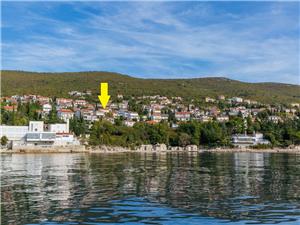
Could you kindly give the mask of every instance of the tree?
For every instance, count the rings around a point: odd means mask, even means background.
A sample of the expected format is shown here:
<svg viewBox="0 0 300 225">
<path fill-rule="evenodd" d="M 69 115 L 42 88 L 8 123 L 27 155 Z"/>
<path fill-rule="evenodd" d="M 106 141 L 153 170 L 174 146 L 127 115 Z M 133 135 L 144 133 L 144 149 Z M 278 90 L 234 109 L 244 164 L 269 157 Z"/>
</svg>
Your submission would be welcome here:
<svg viewBox="0 0 300 225">
<path fill-rule="evenodd" d="M 185 133 L 181 133 L 179 134 L 179 138 L 178 142 L 179 146 L 184 147 L 190 144 L 191 144 L 191 138 L 189 134 Z"/>
<path fill-rule="evenodd" d="M 2 136 L 1 139 L 1 145 L 3 146 L 7 145 L 8 141 L 8 138 L 6 136 Z"/>
<path fill-rule="evenodd" d="M 87 127 L 86 124 L 85 120 L 82 117 L 80 118 L 74 117 L 76 118 L 70 119 L 70 130 L 74 132 L 76 136 L 78 136 L 86 134 Z"/>
</svg>

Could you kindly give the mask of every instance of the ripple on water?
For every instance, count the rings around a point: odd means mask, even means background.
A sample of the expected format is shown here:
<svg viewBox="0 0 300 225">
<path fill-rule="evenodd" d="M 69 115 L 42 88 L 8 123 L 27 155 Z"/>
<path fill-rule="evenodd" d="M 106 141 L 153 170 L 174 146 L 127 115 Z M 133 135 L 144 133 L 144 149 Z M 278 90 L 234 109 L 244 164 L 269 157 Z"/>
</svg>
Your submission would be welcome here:
<svg viewBox="0 0 300 225">
<path fill-rule="evenodd" d="M 232 153 L 222 154 L 194 154 L 180 153 L 158 154 L 134 153 L 125 153 L 121 154 L 53 154 L 9 155 L 1 157 L 1 180 L 2 184 L 1 205 L 2 224 L 108 224 L 198 224 L 300 224 L 300 160 L 299 155 L 287 154 Z"/>
</svg>

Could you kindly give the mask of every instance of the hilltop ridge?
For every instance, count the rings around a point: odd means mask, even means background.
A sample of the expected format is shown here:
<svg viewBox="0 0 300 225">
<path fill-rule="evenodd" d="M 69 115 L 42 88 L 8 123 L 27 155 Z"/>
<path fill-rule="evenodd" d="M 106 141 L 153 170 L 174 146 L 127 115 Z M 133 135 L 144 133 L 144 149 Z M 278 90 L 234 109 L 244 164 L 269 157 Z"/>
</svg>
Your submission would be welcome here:
<svg viewBox="0 0 300 225">
<path fill-rule="evenodd" d="M 109 82 L 109 93 L 113 96 L 119 93 L 126 95 L 138 96 L 145 95 L 153 95 L 180 96 L 186 98 L 199 98 L 207 96 L 214 97 L 219 95 L 232 96 L 237 96 L 266 103 L 279 103 L 300 102 L 300 85 L 267 82 L 261 83 L 250 83 L 238 81 L 223 77 L 210 77 L 200 78 L 178 79 L 149 79 L 132 77 L 118 73 L 108 72 L 74 72 L 52 73 L 44 73 L 21 71 L 12 71 L 2 70 L 1 74 L 2 96 L 21 94 L 35 94 L 48 96 L 67 97 L 69 92 L 74 90 L 83 91 L 88 89 L 92 91 L 94 95 L 99 94 L 99 82 Z"/>
</svg>

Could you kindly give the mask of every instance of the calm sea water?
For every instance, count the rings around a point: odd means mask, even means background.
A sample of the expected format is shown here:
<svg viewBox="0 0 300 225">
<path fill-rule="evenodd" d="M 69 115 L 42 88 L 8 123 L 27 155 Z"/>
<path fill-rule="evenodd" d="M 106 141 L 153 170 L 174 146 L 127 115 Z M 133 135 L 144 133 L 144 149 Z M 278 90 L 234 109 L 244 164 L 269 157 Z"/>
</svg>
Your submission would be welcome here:
<svg viewBox="0 0 300 225">
<path fill-rule="evenodd" d="M 292 154 L 228 153 L 221 154 L 211 153 L 194 154 L 182 153 L 154 154 L 150 153 L 121 153 L 119 154 L 29 154 L 1 155 L 1 214 L 2 224 L 143 224 L 237 224 L 300 224 L 300 155 Z"/>
</svg>

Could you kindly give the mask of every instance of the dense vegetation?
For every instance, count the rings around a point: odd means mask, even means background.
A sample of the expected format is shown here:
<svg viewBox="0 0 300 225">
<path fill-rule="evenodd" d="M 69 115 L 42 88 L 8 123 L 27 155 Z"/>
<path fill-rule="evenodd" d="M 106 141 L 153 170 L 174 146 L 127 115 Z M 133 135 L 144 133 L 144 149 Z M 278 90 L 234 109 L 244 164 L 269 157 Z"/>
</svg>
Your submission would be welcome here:
<svg viewBox="0 0 300 225">
<path fill-rule="evenodd" d="M 41 115 L 38 111 L 41 110 L 41 106 L 37 103 L 31 103 L 21 104 L 19 103 L 17 107 L 14 111 L 10 112 L 10 111 L 1 110 L 0 124 L 2 124 L 18 126 L 28 125 L 29 121 L 44 120 L 47 123 L 52 124 L 50 123 L 54 123 L 63 122 L 57 116 L 57 112 L 54 106 L 53 109 L 55 110 L 50 111 L 49 115 L 47 116 L 46 116 L 43 120 Z"/>
<path fill-rule="evenodd" d="M 153 125 L 150 125 L 146 123 L 137 123 L 132 127 L 128 127 L 124 126 L 120 123 L 112 124 L 106 121 L 99 121 L 94 124 L 91 130 L 89 141 L 89 144 L 94 145 L 111 145 L 127 147 L 134 147 L 143 144 L 152 144 L 163 143 L 169 146 L 181 146 L 183 147 L 191 144 L 200 146 L 213 147 L 222 146 L 220 147 L 231 146 L 231 135 L 235 133 L 242 133 L 244 129 L 244 120 L 239 117 L 231 118 L 229 122 L 221 123 L 214 121 L 206 123 L 201 123 L 196 121 L 192 121 L 185 123 L 181 123 L 178 128 L 174 129 L 170 128 L 167 123 L 161 123 Z M 269 122 L 266 118 L 267 113 L 261 113 L 259 116 L 261 121 L 251 122 L 249 117 L 248 122 L 247 133 L 262 132 L 271 143 L 272 146 L 286 147 L 292 145 L 300 145 L 300 119 L 292 120 L 286 120 L 285 122 L 275 123 Z M 81 130 L 83 132 L 87 131 Z"/>
<path fill-rule="evenodd" d="M 180 96 L 188 99 L 195 98 L 195 99 L 206 96 L 214 97 L 222 94 L 229 97 L 238 96 L 259 101 L 263 103 L 279 103 L 300 102 L 300 87 L 296 85 L 273 83 L 249 83 L 241 82 L 224 78 L 206 78 L 184 79 L 141 79 L 115 73 L 103 72 L 87 72 L 65 73 L 37 73 L 17 71 L 1 71 L 2 96 L 8 96 L 18 94 L 37 94 L 47 96 L 67 97 L 69 91 L 77 90 L 79 91 L 90 90 L 93 92 L 95 101 L 99 101 L 96 96 L 99 92 L 99 83 L 104 81 L 109 83 L 109 93 L 113 96 L 119 93 L 128 96 L 155 95 L 174 96 Z"/>
</svg>

